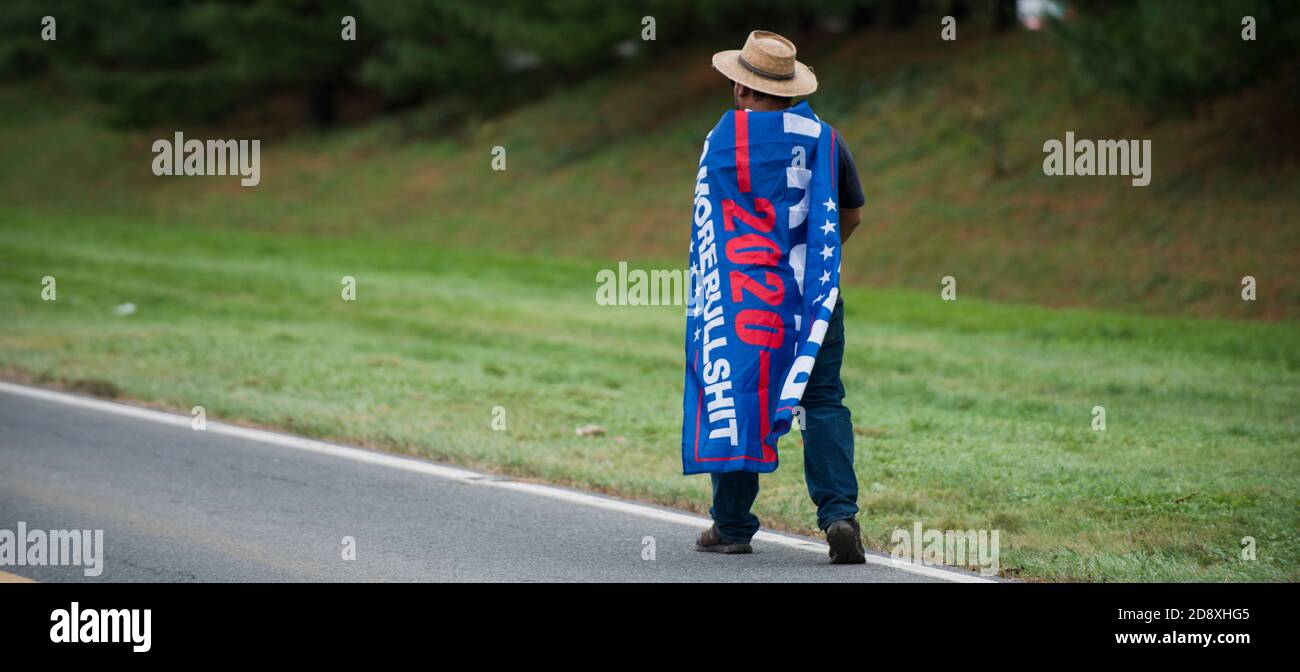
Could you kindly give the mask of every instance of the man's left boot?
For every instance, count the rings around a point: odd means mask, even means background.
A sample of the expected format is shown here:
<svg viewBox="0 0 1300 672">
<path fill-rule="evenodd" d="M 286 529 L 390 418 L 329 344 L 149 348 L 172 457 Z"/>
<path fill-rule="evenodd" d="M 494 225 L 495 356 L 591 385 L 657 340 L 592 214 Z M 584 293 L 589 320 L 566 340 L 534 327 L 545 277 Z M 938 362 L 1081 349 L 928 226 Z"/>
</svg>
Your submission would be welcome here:
<svg viewBox="0 0 1300 672">
<path fill-rule="evenodd" d="M 827 527 L 826 532 L 827 541 L 829 546 L 829 556 L 832 564 L 865 564 L 865 551 L 861 539 L 859 523 L 854 519 L 837 520 Z"/>
</svg>

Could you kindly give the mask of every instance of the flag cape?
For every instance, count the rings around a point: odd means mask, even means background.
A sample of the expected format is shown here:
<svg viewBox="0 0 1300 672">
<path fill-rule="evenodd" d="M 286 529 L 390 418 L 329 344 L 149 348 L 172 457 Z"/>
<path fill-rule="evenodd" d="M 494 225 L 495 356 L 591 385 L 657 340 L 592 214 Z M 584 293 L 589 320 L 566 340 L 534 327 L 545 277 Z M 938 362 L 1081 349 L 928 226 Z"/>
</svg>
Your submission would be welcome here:
<svg viewBox="0 0 1300 672">
<path fill-rule="evenodd" d="M 706 139 L 697 174 L 691 225 L 690 260 L 691 289 L 686 318 L 683 447 L 683 473 L 744 471 L 771 472 L 778 467 L 777 442 L 789 429 L 838 297 L 840 257 L 836 178 L 836 138 L 832 128 L 818 119 L 806 102 L 784 111 L 727 111 Z"/>
</svg>

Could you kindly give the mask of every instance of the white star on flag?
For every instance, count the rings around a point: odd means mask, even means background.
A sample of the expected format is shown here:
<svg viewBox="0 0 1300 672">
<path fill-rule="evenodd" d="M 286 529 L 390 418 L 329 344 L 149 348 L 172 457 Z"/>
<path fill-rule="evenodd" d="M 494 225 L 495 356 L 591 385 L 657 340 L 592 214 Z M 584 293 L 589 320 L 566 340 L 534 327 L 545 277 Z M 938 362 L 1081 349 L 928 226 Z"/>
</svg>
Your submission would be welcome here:
<svg viewBox="0 0 1300 672">
<path fill-rule="evenodd" d="M 697 328 L 694 332 L 694 340 L 698 341 L 700 338 L 701 330 Z"/>
<path fill-rule="evenodd" d="M 815 298 L 814 303 L 816 304 L 820 303 L 825 297 L 825 294 L 820 294 Z"/>
<path fill-rule="evenodd" d="M 833 256 L 833 252 L 832 248 L 828 245 L 824 245 L 821 255 L 824 259 L 828 259 Z"/>
<path fill-rule="evenodd" d="M 825 205 L 827 211 L 836 211 L 836 203 L 832 199 L 828 197 L 827 201 L 822 204 Z"/>
<path fill-rule="evenodd" d="M 829 234 L 835 230 L 836 223 L 827 220 L 821 229 L 824 233 Z"/>
<path fill-rule="evenodd" d="M 824 271 L 820 279 L 820 283 L 824 284 L 830 281 L 830 277 L 829 271 Z"/>
<path fill-rule="evenodd" d="M 693 253 L 694 249 L 693 244 L 695 243 L 694 242 L 692 237 L 689 242 L 688 251 L 688 253 Z"/>
</svg>

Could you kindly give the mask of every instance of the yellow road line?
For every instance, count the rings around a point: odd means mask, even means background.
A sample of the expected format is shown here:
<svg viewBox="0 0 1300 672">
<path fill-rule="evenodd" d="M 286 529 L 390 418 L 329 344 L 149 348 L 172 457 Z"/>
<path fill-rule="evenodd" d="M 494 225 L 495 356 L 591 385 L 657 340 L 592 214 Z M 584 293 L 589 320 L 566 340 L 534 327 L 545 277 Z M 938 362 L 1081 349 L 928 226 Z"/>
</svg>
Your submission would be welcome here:
<svg viewBox="0 0 1300 672">
<path fill-rule="evenodd" d="M 0 583 L 35 583 L 33 580 L 13 574 L 2 571 L 0 571 Z"/>
</svg>

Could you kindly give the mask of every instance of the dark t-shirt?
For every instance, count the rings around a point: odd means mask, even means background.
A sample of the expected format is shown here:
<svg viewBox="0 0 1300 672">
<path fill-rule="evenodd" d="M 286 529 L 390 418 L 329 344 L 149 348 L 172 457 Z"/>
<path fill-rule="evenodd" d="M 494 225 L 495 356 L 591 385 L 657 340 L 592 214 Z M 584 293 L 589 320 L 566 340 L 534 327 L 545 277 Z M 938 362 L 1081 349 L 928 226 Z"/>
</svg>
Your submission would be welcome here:
<svg viewBox="0 0 1300 672">
<path fill-rule="evenodd" d="M 850 151 L 844 142 L 842 136 L 837 136 L 837 155 L 838 164 L 837 169 L 839 184 L 839 207 L 849 209 L 862 208 L 865 204 L 865 196 L 860 181 L 855 161 Z"/>
<path fill-rule="evenodd" d="M 837 136 L 837 170 L 839 198 L 838 208 L 849 209 L 860 208 L 865 205 L 865 196 L 860 181 L 855 161 L 850 151 L 844 142 L 842 136 Z M 842 293 L 837 300 L 837 307 L 843 304 L 843 298 Z"/>
</svg>

